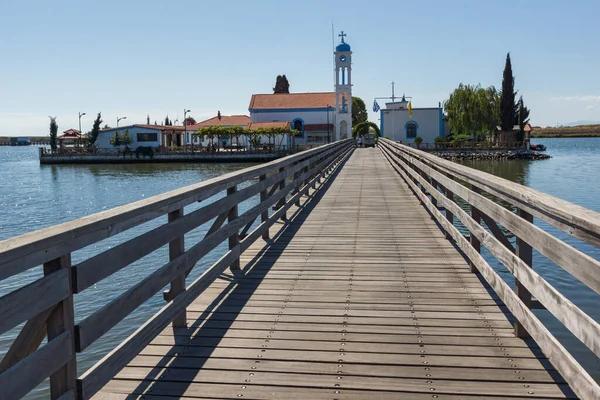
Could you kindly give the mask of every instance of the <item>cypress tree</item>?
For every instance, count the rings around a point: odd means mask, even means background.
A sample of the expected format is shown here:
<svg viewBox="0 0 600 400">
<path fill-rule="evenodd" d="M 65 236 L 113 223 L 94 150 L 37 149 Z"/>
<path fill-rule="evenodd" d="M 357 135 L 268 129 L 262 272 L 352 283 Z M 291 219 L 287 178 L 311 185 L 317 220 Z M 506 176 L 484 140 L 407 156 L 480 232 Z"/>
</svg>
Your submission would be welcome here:
<svg viewBox="0 0 600 400">
<path fill-rule="evenodd" d="M 279 93 L 289 94 L 289 88 L 290 86 L 288 81 L 285 75 L 278 75 L 276 79 L 276 83 L 274 89 L 273 87 L 274 94 L 281 94 Z"/>
<path fill-rule="evenodd" d="M 516 110 L 515 103 L 514 80 L 511 63 L 510 53 L 507 53 L 506 62 L 503 74 L 502 87 L 502 93 L 500 105 L 501 119 L 501 129 L 506 132 L 512 131 L 515 124 L 515 118 Z"/>
<path fill-rule="evenodd" d="M 98 113 L 97 117 L 94 122 L 92 130 L 89 136 L 89 143 L 92 147 L 96 142 L 99 134 L 100 128 L 101 123 L 103 122 L 101 118 L 101 113 Z"/>
</svg>

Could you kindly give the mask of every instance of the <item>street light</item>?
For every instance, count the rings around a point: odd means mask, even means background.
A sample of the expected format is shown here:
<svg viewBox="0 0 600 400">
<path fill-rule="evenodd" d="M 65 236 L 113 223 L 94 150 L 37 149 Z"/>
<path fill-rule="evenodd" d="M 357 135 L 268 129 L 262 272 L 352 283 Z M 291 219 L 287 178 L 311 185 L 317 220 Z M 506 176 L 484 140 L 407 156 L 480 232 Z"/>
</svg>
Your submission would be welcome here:
<svg viewBox="0 0 600 400">
<path fill-rule="evenodd" d="M 119 121 L 128 118 L 126 117 L 117 117 L 117 129 L 119 126 Z"/>
<path fill-rule="evenodd" d="M 79 124 L 79 129 L 80 135 L 82 131 L 81 130 L 81 117 L 87 114 L 85 112 L 83 113 L 79 112 L 78 114 Z"/>
<path fill-rule="evenodd" d="M 187 142 L 188 138 L 187 133 L 186 128 L 187 130 L 187 126 L 186 115 L 192 110 L 186 110 L 184 107 L 184 122 L 183 120 L 184 130 L 185 139 Z M 190 137 L 190 142 L 192 141 Z"/>
<path fill-rule="evenodd" d="M 328 138 L 328 142 L 329 144 L 331 140 L 330 137 L 330 131 L 329 114 L 330 106 L 331 105 L 327 104 L 327 122 Z"/>
</svg>

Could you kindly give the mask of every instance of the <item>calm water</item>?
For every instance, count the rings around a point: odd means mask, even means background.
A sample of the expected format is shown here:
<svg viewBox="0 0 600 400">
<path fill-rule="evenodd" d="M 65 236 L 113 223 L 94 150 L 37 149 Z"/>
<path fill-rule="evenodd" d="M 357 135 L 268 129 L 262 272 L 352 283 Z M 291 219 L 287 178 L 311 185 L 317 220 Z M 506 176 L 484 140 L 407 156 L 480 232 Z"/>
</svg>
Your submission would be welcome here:
<svg viewBox="0 0 600 400">
<path fill-rule="evenodd" d="M 538 190 L 600 213 L 600 138 L 550 138 L 548 139 L 533 139 L 532 142 L 541 143 L 547 146 L 547 153 L 554 158 L 535 161 L 519 160 L 488 162 L 465 162 L 464 164 Z M 533 268 L 563 294 L 594 319 L 600 322 L 600 296 L 583 284 L 577 281 L 569 274 L 534 250 L 533 261 Z M 572 335 L 548 311 L 536 310 L 536 314 L 595 379 L 600 382 L 600 360 Z M 535 224 L 555 236 L 596 259 L 600 259 L 600 250 L 577 239 L 535 218 Z M 489 253 L 482 251 L 483 255 L 513 287 L 514 281 L 509 271 L 493 258 Z"/>
<path fill-rule="evenodd" d="M 247 166 L 242 164 L 156 164 L 80 166 L 39 166 L 36 147 L 0 147 L 0 240 L 74 219 L 201 181 Z M 540 161 L 473 162 L 468 165 L 539 190 L 600 212 L 600 138 L 588 139 L 559 139 L 535 140 L 545 144 L 552 159 Z M 82 319 L 110 301 L 168 260 L 166 249 L 160 249 L 75 297 L 77 321 Z M 553 285 L 596 320 L 600 320 L 599 296 L 539 254 L 534 254 L 534 268 Z M 78 357 L 78 367 L 81 372 L 91 366 L 164 304 L 159 293 Z M 544 310 L 536 313 L 596 379 L 600 381 L 600 362 Z M 73 262 L 87 258 L 165 222 L 163 217 L 103 241 L 73 254 Z M 13 288 L 42 276 L 39 267 L 11 279 L 0 282 L 0 297 Z M 538 225 L 597 259 L 600 259 L 600 251 L 536 220 Z M 224 251 L 221 247 L 205 257 L 193 271 L 190 278 L 195 278 Z M 14 338 L 16 331 L 0 336 L 0 356 L 4 353 Z M 205 226 L 186 235 L 186 247 L 203 236 L 207 228 Z M 508 271 L 484 253 L 492 265 L 512 284 L 512 278 Z M 29 398 L 47 398 L 47 390 L 43 386 L 31 394 Z M 243 206 L 241 211 L 251 205 L 252 201 Z"/>
<path fill-rule="evenodd" d="M 36 147 L 1 147 L 0 149 L 0 240 L 64 222 L 206 180 L 254 164 L 171 164 L 40 166 Z M 76 321 L 79 321 L 109 302 L 169 260 L 167 248 L 162 248 L 75 296 Z M 108 333 L 78 356 L 78 368 L 80 373 L 90 367 L 164 305 L 161 291 Z M 166 222 L 166 216 L 137 227 L 74 253 L 72 257 L 75 263 L 114 246 L 141 233 Z M 41 268 L 35 268 L 22 274 L 0 282 L 0 297 L 15 288 L 38 278 L 42 275 Z M 201 260 L 191 273 L 189 279 L 195 279 L 223 253 L 225 249 L 224 244 Z M 0 336 L 0 357 L 7 351 L 18 331 L 14 330 Z M 186 248 L 203 237 L 207 229 L 206 224 L 186 235 Z M 27 398 L 45 399 L 49 396 L 46 385 L 42 385 Z M 252 199 L 240 207 L 240 212 L 257 201 Z M 198 204 L 185 208 L 187 212 L 202 206 Z"/>
</svg>

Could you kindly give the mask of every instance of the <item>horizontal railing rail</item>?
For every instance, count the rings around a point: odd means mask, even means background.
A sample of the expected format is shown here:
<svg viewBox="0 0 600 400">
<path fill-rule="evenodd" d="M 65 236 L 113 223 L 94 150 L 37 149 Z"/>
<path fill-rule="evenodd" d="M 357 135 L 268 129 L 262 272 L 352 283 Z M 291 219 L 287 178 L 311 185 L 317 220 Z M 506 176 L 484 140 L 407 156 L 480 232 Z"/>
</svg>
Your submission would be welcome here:
<svg viewBox="0 0 600 400">
<path fill-rule="evenodd" d="M 267 163 L 248 168 L 140 201 L 0 242 L 0 281 L 42 265 L 44 277 L 12 291 L 0 298 L 0 335 L 26 322 L 0 363 L 0 398 L 21 398 L 50 376 L 51 399 L 67 398 L 88 399 L 96 393 L 170 323 L 175 327 L 186 327 L 186 308 L 207 287 L 227 269 L 239 269 L 239 257 L 258 237 L 269 239 L 269 229 L 278 219 L 286 219 L 286 211 L 331 172 L 354 148 L 353 140 L 345 140 L 302 152 Z M 73 300 L 75 296 L 135 262 L 168 245 L 168 261 L 145 277 L 112 300 L 75 323 Z M 162 290 L 166 286 L 171 287 L 163 296 L 168 303 L 123 342 L 78 378 L 76 354 L 84 351 L 143 304 Z M 167 222 L 73 265 L 71 253 L 162 216 L 168 216 Z M 220 259 L 186 287 L 186 278 L 199 261 L 223 242 L 228 243 L 228 248 Z M 207 227 L 204 237 L 185 250 L 186 235 L 201 226 Z M 240 213 L 239 205 L 258 196 L 259 200 Z M 186 214 L 184 208 L 205 200 L 214 200 L 202 203 Z M 49 342 L 39 348 L 45 336 Z"/>
<path fill-rule="evenodd" d="M 437 157 L 385 139 L 379 141 L 379 147 L 392 166 L 403 178 L 445 231 L 448 239 L 453 239 L 471 262 L 473 272 L 479 272 L 507 306 L 515 318 L 515 334 L 519 337 L 532 337 L 575 392 L 583 399 L 597 399 L 600 394 L 600 387 L 595 381 L 536 316 L 531 310 L 537 304 L 547 310 L 596 355 L 600 357 L 600 324 L 580 309 L 549 283 L 532 268 L 532 252 L 533 248 L 595 291 L 600 294 L 600 262 L 533 224 L 533 218 L 536 217 L 596 247 L 600 246 L 600 214 L 535 190 Z M 516 288 L 514 292 L 479 253 L 482 245 L 515 276 Z M 469 232 L 468 240 L 454 225 L 455 216 Z M 499 225 L 516 236 L 515 247 L 506 237 Z M 513 212 L 492 199 L 510 203 L 517 211 Z M 470 212 L 465 211 L 457 202 L 459 198 L 470 207 Z M 482 219 L 490 231 L 481 226 Z"/>
</svg>

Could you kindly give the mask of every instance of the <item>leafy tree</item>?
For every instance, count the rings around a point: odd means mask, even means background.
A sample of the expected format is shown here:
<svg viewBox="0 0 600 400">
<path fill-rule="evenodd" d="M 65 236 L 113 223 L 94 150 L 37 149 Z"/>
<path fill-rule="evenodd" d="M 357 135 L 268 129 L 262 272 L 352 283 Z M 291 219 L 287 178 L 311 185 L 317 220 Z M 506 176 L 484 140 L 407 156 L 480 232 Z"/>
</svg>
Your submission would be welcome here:
<svg viewBox="0 0 600 400">
<path fill-rule="evenodd" d="M 461 83 L 444 104 L 444 108 L 448 118 L 451 130 L 453 134 L 461 134 L 472 135 L 478 139 L 483 135 L 490 132 L 494 132 L 499 122 L 499 105 L 500 99 L 496 90 L 493 86 L 486 88 L 479 86 L 465 85 Z"/>
<path fill-rule="evenodd" d="M 103 122 L 101 118 L 101 113 L 98 113 L 97 117 L 94 121 L 92 130 L 89 135 L 89 144 L 90 146 L 94 146 L 97 140 L 99 134 L 100 128 L 101 123 Z"/>
<path fill-rule="evenodd" d="M 114 132 L 116 133 L 109 139 L 110 144 L 115 147 L 125 146 L 127 147 L 132 144 L 133 140 L 130 134 L 128 129 L 126 129 L 124 133 L 120 134 L 118 130 Z"/>
<path fill-rule="evenodd" d="M 362 122 L 366 122 L 368 119 L 368 115 L 364 101 L 360 97 L 352 96 L 352 125 L 354 126 Z"/>
<path fill-rule="evenodd" d="M 50 133 L 50 145 L 52 150 L 56 150 L 57 148 L 57 140 L 58 126 L 56 122 L 56 117 L 49 117 L 50 119 L 50 127 L 49 125 Z"/>
<path fill-rule="evenodd" d="M 274 88 L 273 89 L 274 94 L 281 94 L 279 93 L 289 94 L 289 88 L 290 86 L 288 81 L 286 77 L 286 75 L 278 75 L 276 79 L 276 83 Z"/>
<path fill-rule="evenodd" d="M 503 75 L 500 108 L 501 127 L 503 131 L 512 131 L 515 124 L 515 116 L 516 112 L 515 101 L 514 80 L 510 56 L 508 52 Z"/>
<path fill-rule="evenodd" d="M 379 127 L 374 123 L 372 122 L 366 121 L 364 122 L 358 123 L 357 125 L 353 126 L 352 136 L 354 137 L 358 136 L 362 136 L 370 132 L 371 128 L 375 133 L 377 137 L 381 136 Z"/>
<path fill-rule="evenodd" d="M 529 117 L 530 111 L 524 104 L 522 95 L 517 102 L 517 112 L 515 116 L 515 120 L 519 126 L 519 131 L 516 138 L 518 142 L 522 142 L 524 138 L 524 128 L 527 123 L 529 123 Z"/>
</svg>

